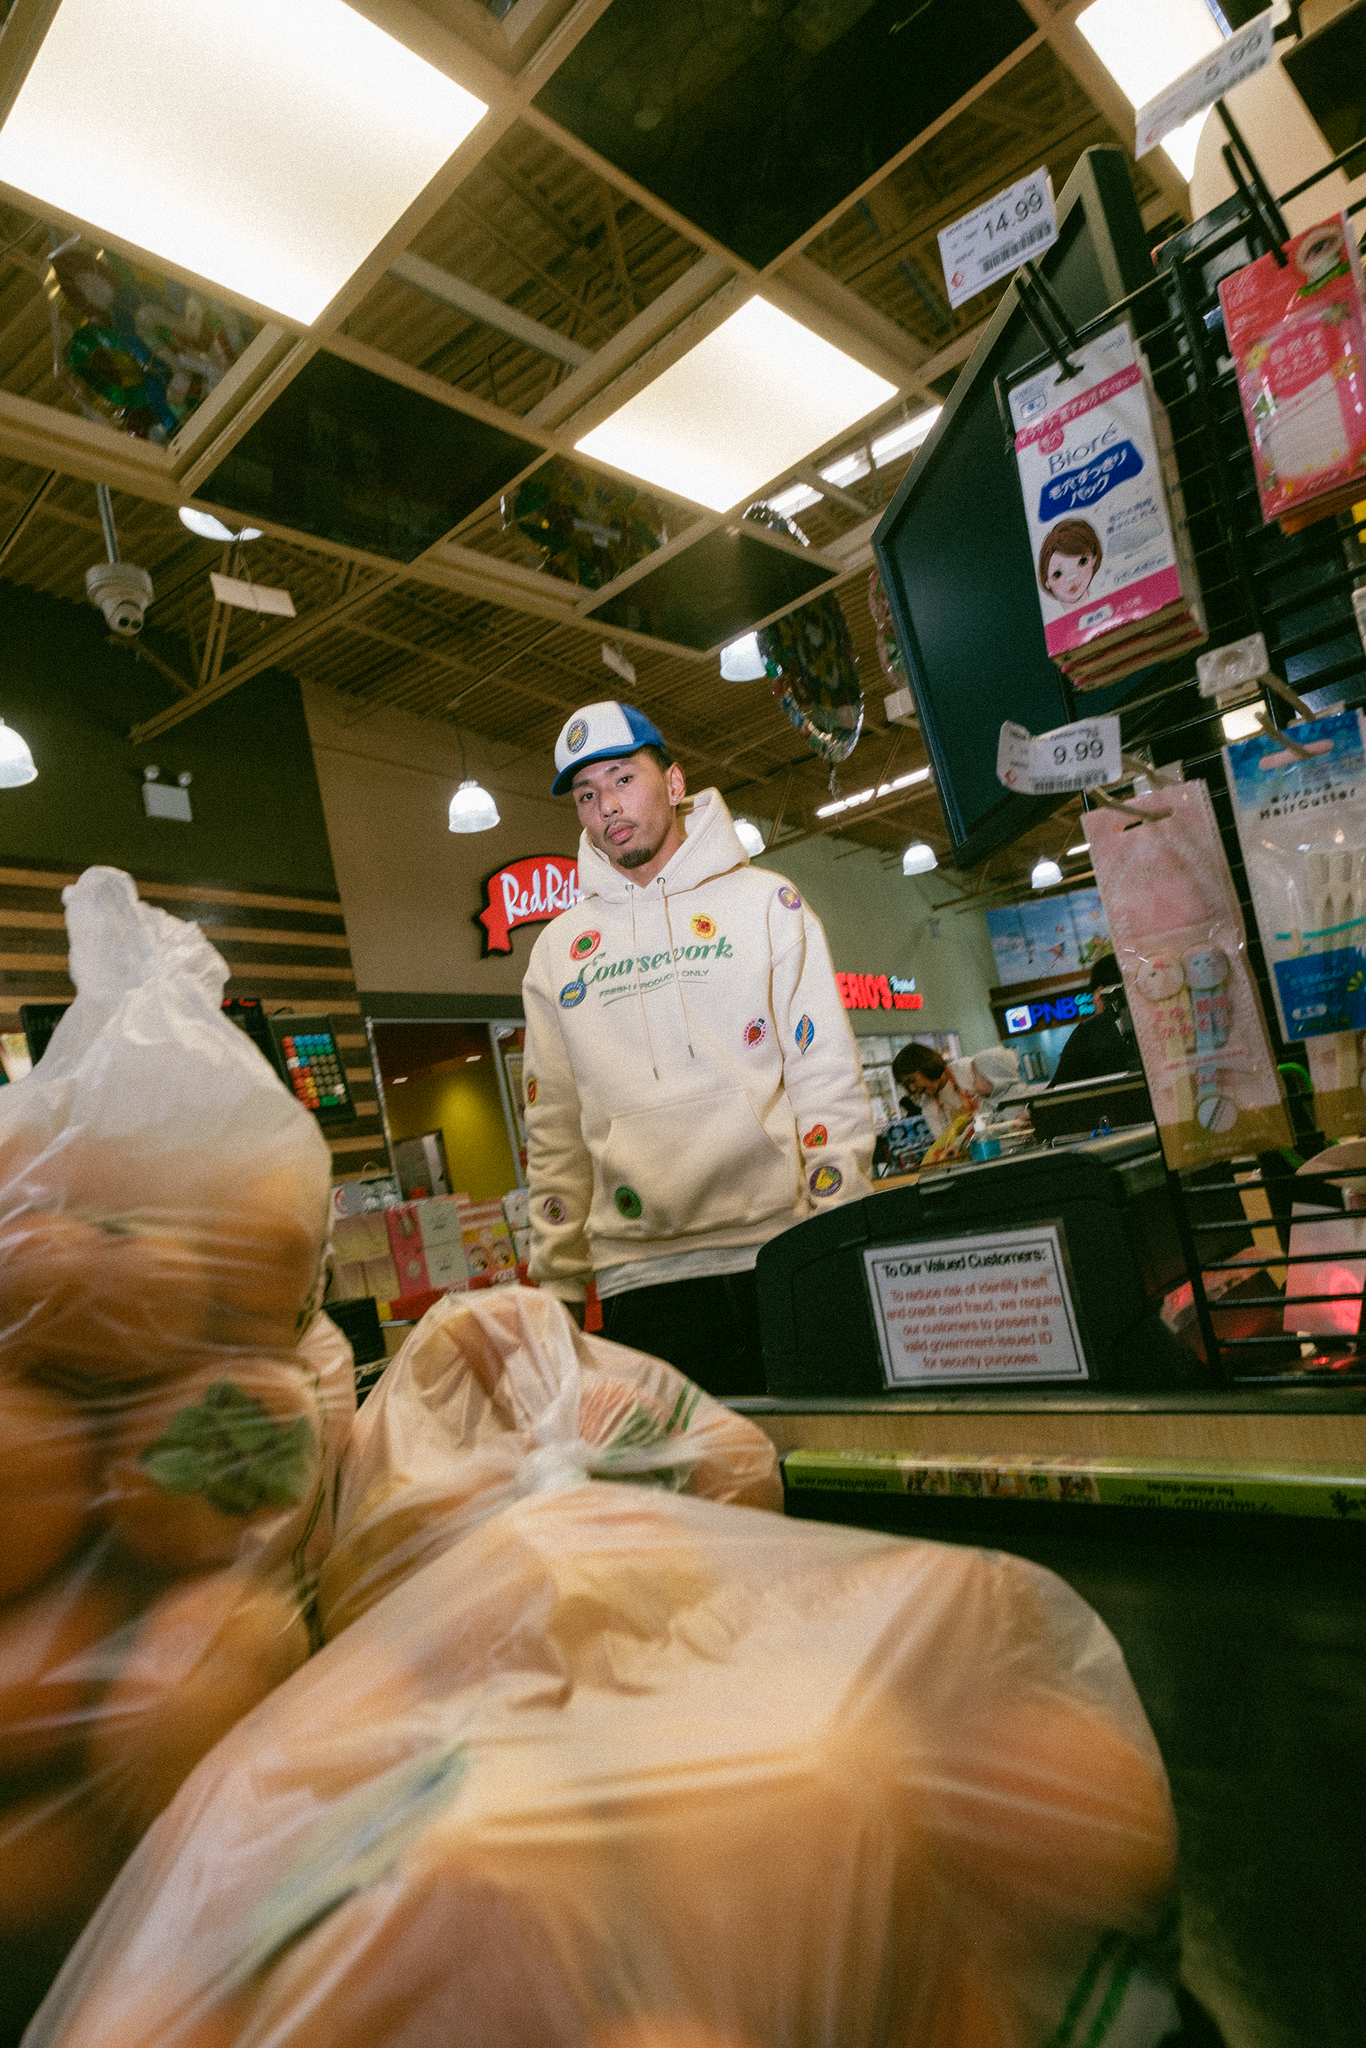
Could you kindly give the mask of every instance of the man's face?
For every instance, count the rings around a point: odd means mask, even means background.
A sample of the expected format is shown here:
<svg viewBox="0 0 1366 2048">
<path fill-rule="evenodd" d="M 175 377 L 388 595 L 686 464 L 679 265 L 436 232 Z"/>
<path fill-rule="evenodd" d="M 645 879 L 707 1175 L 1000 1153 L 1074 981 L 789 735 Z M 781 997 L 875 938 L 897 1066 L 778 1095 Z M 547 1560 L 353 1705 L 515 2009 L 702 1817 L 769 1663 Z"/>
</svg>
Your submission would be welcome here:
<svg viewBox="0 0 1366 2048">
<path fill-rule="evenodd" d="M 676 763 L 665 772 L 648 753 L 640 752 L 623 758 L 589 764 L 575 774 L 572 792 L 581 828 L 615 868 L 630 872 L 652 862 L 675 827 L 675 809 L 685 793 L 684 773 Z"/>
</svg>

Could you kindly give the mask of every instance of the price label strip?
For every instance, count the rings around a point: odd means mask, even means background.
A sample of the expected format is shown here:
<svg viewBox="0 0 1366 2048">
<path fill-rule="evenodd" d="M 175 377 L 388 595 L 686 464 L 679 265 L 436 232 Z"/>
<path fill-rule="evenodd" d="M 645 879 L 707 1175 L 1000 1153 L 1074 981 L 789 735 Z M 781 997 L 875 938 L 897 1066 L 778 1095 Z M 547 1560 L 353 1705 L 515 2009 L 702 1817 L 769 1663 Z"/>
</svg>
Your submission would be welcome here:
<svg viewBox="0 0 1366 2048">
<path fill-rule="evenodd" d="M 1270 7 L 1222 43 L 1221 47 L 1199 61 L 1137 111 L 1135 157 L 1140 158 L 1159 145 L 1166 136 L 1270 63 L 1274 57 L 1272 11 Z"/>
<path fill-rule="evenodd" d="M 1119 717 L 1105 716 L 1078 722 L 1035 737 L 1024 727 L 1008 721 L 1002 723 L 998 743 L 997 778 L 1007 789 L 1026 795 L 1047 795 L 1077 792 L 1121 779 L 1123 769 Z"/>
<path fill-rule="evenodd" d="M 937 235 L 950 306 L 954 309 L 1008 275 L 1026 259 L 1038 256 L 1059 238 L 1052 185 L 1047 167 L 1039 168 Z"/>
</svg>

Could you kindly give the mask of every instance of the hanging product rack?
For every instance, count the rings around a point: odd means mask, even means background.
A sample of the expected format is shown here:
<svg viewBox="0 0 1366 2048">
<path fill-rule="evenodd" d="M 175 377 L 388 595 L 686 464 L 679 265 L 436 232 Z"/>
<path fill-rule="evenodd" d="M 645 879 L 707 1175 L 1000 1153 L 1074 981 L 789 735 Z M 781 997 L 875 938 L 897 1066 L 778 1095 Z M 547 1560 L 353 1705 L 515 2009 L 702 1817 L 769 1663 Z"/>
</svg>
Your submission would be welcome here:
<svg viewBox="0 0 1366 2048">
<path fill-rule="evenodd" d="M 1282 264 L 1289 234 L 1281 209 L 1361 154 L 1358 143 L 1276 200 L 1224 103 L 1214 105 L 1228 137 L 1223 154 L 1236 194 L 1156 251 L 1153 279 L 1094 319 L 1074 327 L 1032 263 L 1017 275 L 1022 305 L 1045 353 L 995 380 L 1007 458 L 1015 459 L 1007 393 L 1053 360 L 1067 376 L 1079 345 L 1127 314 L 1169 418 L 1212 650 L 1261 633 L 1270 671 L 1239 703 L 1257 703 L 1272 731 L 1288 718 L 1366 702 L 1366 651 L 1352 606 L 1352 589 L 1366 586 L 1366 551 L 1352 515 L 1340 512 L 1290 535 L 1262 522 L 1254 469 L 1218 295 L 1219 281 L 1269 252 Z M 1287 1082 L 1296 1149 L 1168 1176 L 1192 1288 L 1190 1302 L 1205 1359 L 1227 1385 L 1274 1387 L 1323 1377 L 1366 1382 L 1366 1333 L 1358 1334 L 1366 1272 L 1366 1146 L 1329 1148 L 1314 1127 L 1303 1048 L 1282 1041 L 1224 773 L 1221 718 L 1228 707 L 1201 695 L 1190 653 L 1143 670 L 1133 697 L 1117 707 L 1127 769 L 1139 761 L 1154 772 L 1172 764 L 1207 782 L 1247 928 L 1247 949 L 1278 1063 Z M 1085 715 L 1088 702 L 1061 678 L 1069 719 Z"/>
</svg>

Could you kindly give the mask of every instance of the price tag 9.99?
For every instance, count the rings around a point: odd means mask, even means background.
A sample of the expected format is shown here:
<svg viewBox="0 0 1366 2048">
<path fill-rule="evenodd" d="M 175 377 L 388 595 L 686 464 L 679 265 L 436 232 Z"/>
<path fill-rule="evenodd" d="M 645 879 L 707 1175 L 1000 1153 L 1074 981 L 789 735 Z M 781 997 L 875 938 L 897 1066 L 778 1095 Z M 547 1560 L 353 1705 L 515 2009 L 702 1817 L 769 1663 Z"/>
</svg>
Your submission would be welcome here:
<svg viewBox="0 0 1366 2048">
<path fill-rule="evenodd" d="M 1075 723 L 1035 737 L 1025 728 L 1007 721 L 1001 727 L 998 748 L 997 777 L 1007 788 L 1029 796 L 1071 793 L 1118 780 L 1123 772 L 1119 717 L 1105 716 Z"/>
</svg>

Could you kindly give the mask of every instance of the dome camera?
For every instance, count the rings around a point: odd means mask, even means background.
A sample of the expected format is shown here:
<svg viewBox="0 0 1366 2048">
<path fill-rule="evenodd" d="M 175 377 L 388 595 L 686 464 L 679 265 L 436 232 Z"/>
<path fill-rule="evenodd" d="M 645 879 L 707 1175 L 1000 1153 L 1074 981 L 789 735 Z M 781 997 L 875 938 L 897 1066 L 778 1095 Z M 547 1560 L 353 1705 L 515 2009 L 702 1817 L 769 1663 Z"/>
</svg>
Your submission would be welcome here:
<svg viewBox="0 0 1366 2048">
<path fill-rule="evenodd" d="M 153 583 L 148 571 L 122 562 L 106 562 L 88 569 L 85 580 L 88 599 L 102 611 L 112 633 L 124 639 L 136 638 L 142 631 L 146 610 L 153 598 Z"/>
</svg>

